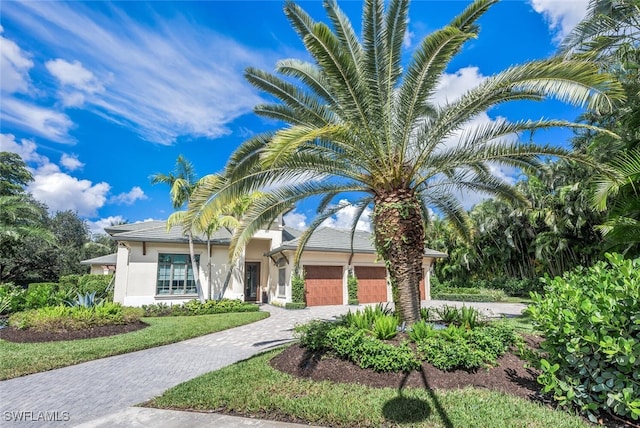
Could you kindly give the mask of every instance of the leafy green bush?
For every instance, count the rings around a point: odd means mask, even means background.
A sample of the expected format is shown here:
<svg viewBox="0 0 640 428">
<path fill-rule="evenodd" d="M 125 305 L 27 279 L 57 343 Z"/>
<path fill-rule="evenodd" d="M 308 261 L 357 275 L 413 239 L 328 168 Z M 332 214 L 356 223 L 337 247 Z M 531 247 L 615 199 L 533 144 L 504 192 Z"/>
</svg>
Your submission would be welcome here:
<svg viewBox="0 0 640 428">
<path fill-rule="evenodd" d="M 25 295 L 24 306 L 25 309 L 36 309 L 51 306 L 63 305 L 66 300 L 70 299 L 73 295 L 70 291 L 58 289 L 58 283 L 35 283 L 29 284 L 27 291 Z"/>
<path fill-rule="evenodd" d="M 461 292 L 445 291 L 456 289 L 477 289 L 500 290 L 508 296 L 528 297 L 531 292 L 542 292 L 543 286 L 539 279 L 519 278 L 506 278 L 478 279 L 463 282 L 455 281 L 451 281 L 441 282 L 436 279 L 434 287 L 434 277 L 431 277 L 431 284 L 432 296 L 442 294 L 479 294 L 477 293 Z"/>
<path fill-rule="evenodd" d="M 443 330 L 436 331 L 425 338 L 416 342 L 418 350 L 422 353 L 425 360 L 441 370 L 453 370 L 458 369 L 475 370 L 479 368 L 495 364 L 497 359 L 505 353 L 509 347 L 518 341 L 518 337 L 506 323 L 498 325 L 494 324 L 484 327 L 480 327 L 470 330 L 463 327 L 452 325 Z"/>
<path fill-rule="evenodd" d="M 396 346 L 385 343 L 369 335 L 363 330 L 351 327 L 338 326 L 330 330 L 327 334 L 327 342 L 332 350 L 340 357 L 354 362 L 362 368 L 370 368 L 379 372 L 408 372 L 420 368 L 420 362 L 406 343 Z"/>
<path fill-rule="evenodd" d="M 532 294 L 533 303 L 528 310 L 534 324 L 545 338 L 540 347 L 549 355 L 541 361 L 542 375 L 537 379 L 544 387 L 544 391 L 553 393 L 554 398 L 561 404 L 571 404 L 580 408 L 593 421 L 598 411 L 610 412 L 615 415 L 636 420 L 640 418 L 640 259 L 626 260 L 620 254 L 606 254 L 607 261 L 602 261 L 589 268 L 580 268 L 554 279 L 545 278 L 545 297 L 537 293 Z"/>
<path fill-rule="evenodd" d="M 76 274 L 72 274 L 68 275 L 64 275 L 59 278 L 58 286 L 60 290 L 66 290 L 76 293 L 79 289 L 79 284 L 80 278 L 84 275 Z"/>
<path fill-rule="evenodd" d="M 4 283 L 0 284 L 0 314 L 7 314 L 19 311 L 23 309 L 25 302 L 26 289 L 11 283 Z"/>
<path fill-rule="evenodd" d="M 398 320 L 395 316 L 391 315 L 383 315 L 385 316 L 380 316 L 375 319 L 373 325 L 373 333 L 375 337 L 381 340 L 388 340 L 394 338 L 397 334 L 397 328 L 399 324 Z"/>
<path fill-rule="evenodd" d="M 292 289 L 292 302 L 297 303 L 306 303 L 305 292 L 305 286 L 304 275 L 298 274 L 294 274 L 291 279 Z"/>
<path fill-rule="evenodd" d="M 255 304 L 236 299 L 206 300 L 203 304 L 198 300 L 194 299 L 179 305 L 168 305 L 165 303 L 158 303 L 141 306 L 144 312 L 144 316 L 152 317 L 165 316 L 179 316 L 202 315 L 236 312 L 250 312 L 259 311 L 259 307 Z"/>
<path fill-rule="evenodd" d="M 118 304 L 108 302 L 102 305 L 91 308 L 79 306 L 74 307 L 64 306 L 51 306 L 15 313 L 9 317 L 9 325 L 18 329 L 31 329 L 35 331 L 48 331 L 53 332 L 79 330 L 98 326 L 124 324 L 135 322 L 141 317 L 142 311 L 137 308 L 124 308 Z"/>
<path fill-rule="evenodd" d="M 113 302 L 113 290 L 107 290 L 113 278 L 113 275 L 96 275 L 86 274 L 88 275 L 83 275 L 79 278 L 78 283 L 77 292 L 78 292 L 84 295 L 95 292 L 97 297 L 101 299 L 106 299 Z"/>
<path fill-rule="evenodd" d="M 339 323 L 319 320 L 313 320 L 307 323 L 294 326 L 294 336 L 299 339 L 300 345 L 312 351 L 316 351 L 330 348 L 330 342 L 328 342 L 327 335 L 330 331 L 340 325 Z"/>
</svg>

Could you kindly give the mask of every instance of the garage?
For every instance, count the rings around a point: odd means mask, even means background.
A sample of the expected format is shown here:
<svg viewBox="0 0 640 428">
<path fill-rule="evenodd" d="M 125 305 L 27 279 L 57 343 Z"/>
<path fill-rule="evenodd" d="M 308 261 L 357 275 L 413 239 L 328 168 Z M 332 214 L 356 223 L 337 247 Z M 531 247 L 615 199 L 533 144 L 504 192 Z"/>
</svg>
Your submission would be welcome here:
<svg viewBox="0 0 640 428">
<path fill-rule="evenodd" d="M 357 266 L 353 269 L 355 274 L 358 279 L 358 297 L 359 303 L 371 303 L 386 302 L 388 301 L 387 292 L 387 277 L 386 268 L 382 267 L 361 266 Z"/>
<path fill-rule="evenodd" d="M 305 279 L 305 284 L 306 302 L 308 306 L 335 305 L 343 305 L 343 266 L 322 266 L 304 265 Z"/>
</svg>

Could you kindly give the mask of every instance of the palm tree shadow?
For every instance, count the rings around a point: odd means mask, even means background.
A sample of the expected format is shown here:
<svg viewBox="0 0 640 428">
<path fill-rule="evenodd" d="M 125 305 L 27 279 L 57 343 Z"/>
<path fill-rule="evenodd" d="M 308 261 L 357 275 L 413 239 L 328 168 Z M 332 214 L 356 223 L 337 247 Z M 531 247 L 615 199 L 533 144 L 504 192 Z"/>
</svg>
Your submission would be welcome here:
<svg viewBox="0 0 640 428">
<path fill-rule="evenodd" d="M 432 413 L 431 405 L 424 400 L 416 398 L 405 397 L 402 393 L 410 373 L 406 373 L 398 389 L 398 396 L 385 403 L 382 410 L 384 416 L 387 420 L 398 423 L 417 423 L 426 420 Z M 435 409 L 443 424 L 447 428 L 454 428 L 454 426 L 440 402 L 438 398 L 430 387 L 429 383 L 423 368 L 420 371 L 425 389 L 429 395 L 434 405 Z"/>
</svg>

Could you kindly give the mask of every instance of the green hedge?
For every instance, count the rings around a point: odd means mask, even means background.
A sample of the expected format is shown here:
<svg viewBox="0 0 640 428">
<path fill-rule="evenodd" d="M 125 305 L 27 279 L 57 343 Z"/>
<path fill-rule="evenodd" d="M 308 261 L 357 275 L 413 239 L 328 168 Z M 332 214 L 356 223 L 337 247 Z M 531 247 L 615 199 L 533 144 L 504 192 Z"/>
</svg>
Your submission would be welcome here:
<svg viewBox="0 0 640 428">
<path fill-rule="evenodd" d="M 304 309 L 306 308 L 306 304 L 303 302 L 287 302 L 284 307 L 286 308 L 284 309 Z"/>
<path fill-rule="evenodd" d="M 465 287 L 460 289 L 444 289 L 440 292 L 432 294 L 432 299 L 437 300 L 457 301 L 476 302 L 499 302 L 504 300 L 506 296 L 501 290 L 470 289 L 466 288 Z"/>
<path fill-rule="evenodd" d="M 203 304 L 198 300 L 193 300 L 177 305 L 169 305 L 165 303 L 158 303 L 147 305 L 143 305 L 144 315 L 150 317 L 173 316 L 185 316 L 214 314 L 238 312 L 250 312 L 259 311 L 259 306 L 253 303 L 245 302 L 238 299 L 223 299 L 221 300 L 206 300 Z"/>
</svg>

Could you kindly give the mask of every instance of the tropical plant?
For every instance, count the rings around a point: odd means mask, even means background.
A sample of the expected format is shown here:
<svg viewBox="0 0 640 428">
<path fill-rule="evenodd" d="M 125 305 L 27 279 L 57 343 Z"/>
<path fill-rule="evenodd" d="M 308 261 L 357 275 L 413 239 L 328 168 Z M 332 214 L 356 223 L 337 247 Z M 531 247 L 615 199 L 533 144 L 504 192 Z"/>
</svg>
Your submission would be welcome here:
<svg viewBox="0 0 640 428">
<path fill-rule="evenodd" d="M 395 316 L 391 315 L 387 315 L 385 316 L 381 316 L 376 318 L 373 323 L 372 330 L 375 337 L 381 340 L 388 340 L 394 338 L 397 334 L 398 320 Z"/>
<path fill-rule="evenodd" d="M 92 291 L 94 292 L 90 292 L 83 294 L 78 292 L 75 300 L 66 300 L 65 303 L 69 306 L 73 307 L 78 306 L 87 308 L 91 308 L 99 305 L 104 302 L 101 298 L 96 298 L 96 291 Z"/>
<path fill-rule="evenodd" d="M 512 135 L 550 127 L 590 127 L 561 120 L 499 121 L 474 125 L 471 119 L 493 106 L 515 100 L 540 100 L 550 97 L 600 110 L 608 110 L 614 100 L 622 98 L 619 85 L 590 61 L 554 59 L 535 61 L 510 68 L 486 80 L 457 99 L 442 105 L 435 104 L 432 97 L 442 76 L 453 57 L 479 32 L 476 22 L 496 1 L 477 0 L 446 26 L 423 39 L 406 65 L 402 63 L 402 45 L 407 25 L 409 0 L 365 0 L 361 41 L 336 1 L 326 0 L 325 10 L 334 28 L 313 20 L 301 7 L 289 1 L 283 8 L 314 62 L 291 59 L 278 62 L 276 75 L 249 67 L 245 74 L 250 83 L 278 99 L 279 103 L 257 105 L 256 114 L 288 124 L 278 131 L 261 134 L 243 143 L 232 156 L 226 168 L 225 185 L 205 189 L 199 199 L 214 199 L 222 206 L 242 194 L 261 189 L 266 194 L 249 209 L 231 244 L 234 257 L 238 257 L 255 232 L 299 201 L 320 194 L 319 214 L 300 238 L 296 262 L 311 234 L 322 222 L 344 208 L 346 204 L 332 205 L 332 201 L 344 193 L 360 195 L 351 205 L 357 208 L 353 228 L 368 206 L 373 205 L 373 225 L 376 250 L 387 266 L 399 317 L 409 324 L 419 320 L 419 283 L 422 277 L 427 205 L 451 220 L 453 227 L 465 236 L 470 235 L 467 217 L 456 196 L 461 190 L 477 191 L 514 200 L 523 200 L 516 191 L 489 171 L 496 165 L 536 169 L 539 154 L 567 156 L 565 149 L 513 141 Z"/>
</svg>

